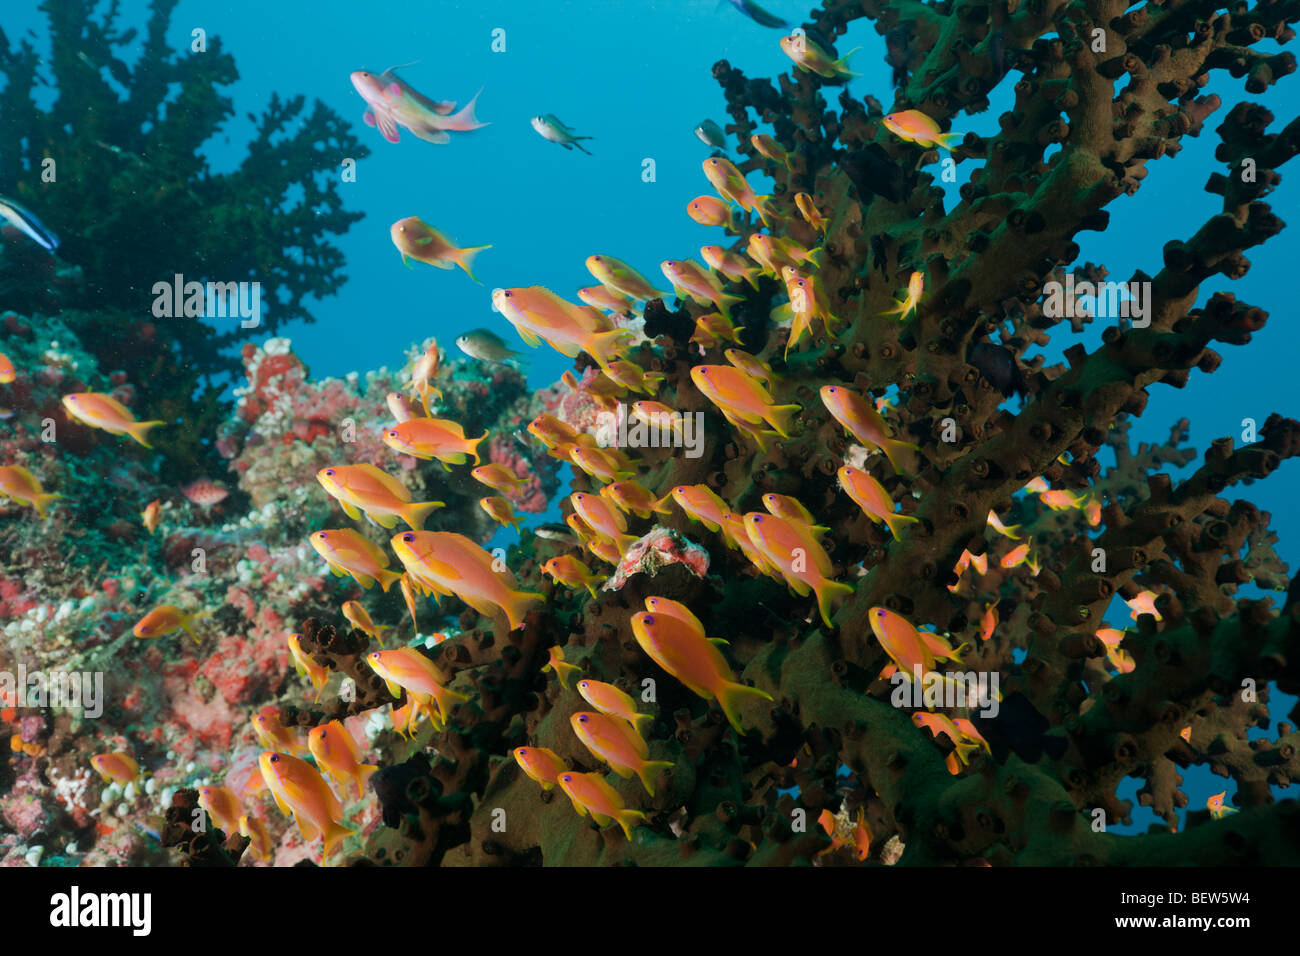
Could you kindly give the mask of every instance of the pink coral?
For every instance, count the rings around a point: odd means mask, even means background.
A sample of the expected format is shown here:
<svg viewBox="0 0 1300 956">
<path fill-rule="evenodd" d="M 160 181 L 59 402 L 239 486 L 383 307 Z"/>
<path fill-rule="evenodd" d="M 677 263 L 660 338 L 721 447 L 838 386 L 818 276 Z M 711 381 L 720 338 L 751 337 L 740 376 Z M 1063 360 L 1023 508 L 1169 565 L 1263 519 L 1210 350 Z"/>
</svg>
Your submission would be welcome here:
<svg viewBox="0 0 1300 956">
<path fill-rule="evenodd" d="M 657 526 L 628 547 L 613 576 L 604 585 L 603 590 L 620 590 L 632 574 L 644 573 L 655 576 L 660 569 L 674 563 L 682 564 L 698 577 L 703 578 L 707 573 L 710 558 L 704 548 L 690 541 L 678 531 L 661 526 Z"/>
</svg>

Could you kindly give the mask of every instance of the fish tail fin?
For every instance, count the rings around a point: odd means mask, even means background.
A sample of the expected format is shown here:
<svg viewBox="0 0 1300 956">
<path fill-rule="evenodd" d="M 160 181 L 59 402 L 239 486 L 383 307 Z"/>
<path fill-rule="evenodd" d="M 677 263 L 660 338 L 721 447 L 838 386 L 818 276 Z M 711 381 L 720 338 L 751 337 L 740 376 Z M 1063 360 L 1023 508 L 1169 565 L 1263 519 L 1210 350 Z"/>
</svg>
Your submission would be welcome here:
<svg viewBox="0 0 1300 956">
<path fill-rule="evenodd" d="M 639 825 L 645 821 L 645 814 L 637 810 L 625 809 L 618 811 L 615 818 L 627 838 L 630 842 L 633 838 L 631 827 Z"/>
<path fill-rule="evenodd" d="M 850 51 L 843 56 L 833 62 L 833 68 L 842 78 L 852 78 L 859 77 L 863 74 L 850 72 L 847 68 L 850 58 L 862 48 L 859 46 Z"/>
<path fill-rule="evenodd" d="M 487 438 L 490 432 L 487 429 L 479 438 L 467 440 L 465 451 L 469 454 L 473 456 L 475 467 L 481 463 L 481 458 L 478 451 L 478 445 Z"/>
<path fill-rule="evenodd" d="M 611 355 L 622 355 L 630 344 L 628 340 L 634 335 L 630 330 L 621 328 L 594 334 L 589 342 L 590 348 L 586 350 L 593 356 L 602 367 L 607 365 Z"/>
<path fill-rule="evenodd" d="M 760 689 L 735 682 L 724 682 L 717 694 L 717 700 L 731 726 L 739 733 L 744 733 L 740 721 L 739 707 L 747 700 L 761 699 L 769 702 L 773 700 L 770 694 Z"/>
<path fill-rule="evenodd" d="M 435 501 L 427 502 L 414 502 L 407 505 L 403 508 L 402 517 L 413 530 L 423 530 L 423 525 L 429 514 L 436 510 L 445 506 L 443 502 Z"/>
<path fill-rule="evenodd" d="M 672 761 L 644 761 L 638 769 L 637 773 L 649 796 L 653 798 L 655 794 L 654 781 L 658 773 L 663 770 L 670 769 L 675 765 Z"/>
<path fill-rule="evenodd" d="M 644 737 L 650 730 L 654 721 L 654 715 L 638 713 L 633 716 L 631 722 L 634 728 Z"/>
<path fill-rule="evenodd" d="M 358 767 L 358 772 L 355 780 L 359 798 L 363 797 L 366 784 L 374 773 L 380 768 L 376 765 L 367 765 L 363 764 Z"/>
<path fill-rule="evenodd" d="M 46 509 L 53 501 L 64 498 L 63 495 L 55 493 L 45 493 L 34 496 L 31 500 L 33 505 L 39 516 L 43 519 L 47 517 L 47 513 Z"/>
<path fill-rule="evenodd" d="M 768 406 L 767 410 L 772 417 L 768 419 L 781 438 L 789 438 L 788 432 L 792 417 L 803 408 L 797 404 L 790 404 L 786 405 L 776 405 Z"/>
<path fill-rule="evenodd" d="M 339 822 L 331 820 L 329 825 L 323 834 L 324 844 L 322 862 L 331 855 L 333 848 L 338 841 L 357 832 L 344 826 Z"/>
<path fill-rule="evenodd" d="M 764 224 L 770 227 L 775 216 L 775 211 L 772 206 L 773 197 L 770 195 L 755 195 L 754 200 L 754 211 L 757 212 Z"/>
<path fill-rule="evenodd" d="M 918 518 L 908 515 L 894 514 L 888 516 L 883 519 L 888 527 L 895 541 L 901 541 L 901 539 L 897 525 L 900 524 L 919 522 Z"/>
<path fill-rule="evenodd" d="M 471 247 L 457 250 L 452 259 L 458 265 L 476 282 L 480 282 L 473 273 L 472 266 L 474 260 L 480 252 L 493 247 L 489 244 L 476 247 Z"/>
<path fill-rule="evenodd" d="M 760 267 L 752 267 L 743 271 L 742 276 L 755 291 L 759 288 L 758 279 L 762 271 Z"/>
<path fill-rule="evenodd" d="M 441 124 L 442 128 L 457 131 L 469 131 L 480 128 L 491 124 L 479 122 L 475 110 L 476 102 L 483 91 L 481 88 L 462 109 L 451 115 Z"/>
<path fill-rule="evenodd" d="M 938 137 L 937 141 L 940 146 L 951 151 L 954 145 L 959 144 L 964 137 L 963 135 L 955 132 L 942 134 Z"/>
<path fill-rule="evenodd" d="M 403 575 L 399 572 L 392 571 L 385 569 L 379 569 L 377 572 L 377 579 L 383 591 L 387 592 L 391 585 L 399 581 Z"/>
<path fill-rule="evenodd" d="M 581 151 L 588 155 L 592 155 L 589 150 L 588 150 L 577 142 L 579 140 L 589 140 L 594 138 L 590 136 L 579 136 L 571 138 L 572 145 L 579 149 Z"/>
<path fill-rule="evenodd" d="M 127 430 L 130 436 L 146 448 L 152 449 L 154 447 L 147 441 L 147 436 L 150 430 L 158 426 L 168 424 L 160 420 L 151 421 L 136 422 L 129 426 Z"/>
<path fill-rule="evenodd" d="M 849 585 L 823 579 L 814 589 L 816 595 L 819 611 L 823 620 L 827 627 L 832 627 L 831 615 L 832 603 L 839 596 L 846 597 L 854 593 L 854 589 Z"/>
<path fill-rule="evenodd" d="M 886 439 L 881 443 L 881 448 L 896 473 L 901 475 L 902 471 L 895 456 L 896 456 L 900 450 L 905 449 L 918 453 L 920 449 L 918 445 L 891 439 Z"/>
<path fill-rule="evenodd" d="M 545 601 L 545 596 L 537 592 L 511 591 L 503 605 L 509 621 L 511 631 L 517 630 L 523 626 L 524 615 L 536 604 Z"/>
<path fill-rule="evenodd" d="M 592 579 L 588 579 L 583 582 L 583 584 L 593 599 L 599 599 Z"/>
</svg>

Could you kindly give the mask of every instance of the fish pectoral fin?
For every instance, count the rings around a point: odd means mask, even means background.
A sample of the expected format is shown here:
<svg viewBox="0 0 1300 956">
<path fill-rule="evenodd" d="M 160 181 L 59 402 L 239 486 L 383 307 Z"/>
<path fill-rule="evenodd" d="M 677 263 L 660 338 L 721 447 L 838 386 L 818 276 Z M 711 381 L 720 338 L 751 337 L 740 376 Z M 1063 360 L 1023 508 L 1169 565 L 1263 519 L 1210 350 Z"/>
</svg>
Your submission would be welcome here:
<svg viewBox="0 0 1300 956">
<path fill-rule="evenodd" d="M 340 503 L 346 515 L 354 520 L 359 520 L 361 516 L 361 512 L 360 509 L 348 502 L 340 500 Z"/>
<path fill-rule="evenodd" d="M 434 241 L 432 236 L 426 236 L 415 240 L 415 245 L 426 245 Z"/>
</svg>

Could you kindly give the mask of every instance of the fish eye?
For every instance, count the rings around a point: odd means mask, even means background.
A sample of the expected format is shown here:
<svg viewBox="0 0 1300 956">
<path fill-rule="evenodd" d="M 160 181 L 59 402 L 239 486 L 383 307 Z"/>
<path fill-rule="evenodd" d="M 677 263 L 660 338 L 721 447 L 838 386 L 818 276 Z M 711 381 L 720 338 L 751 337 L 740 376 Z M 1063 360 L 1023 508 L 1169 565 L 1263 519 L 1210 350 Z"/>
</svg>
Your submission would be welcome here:
<svg viewBox="0 0 1300 956">
<path fill-rule="evenodd" d="M 565 774 L 560 777 L 565 782 L 571 782 L 572 778 L 572 774 Z"/>
<path fill-rule="evenodd" d="M 322 531 L 318 533 L 319 538 L 323 540 L 324 539 L 328 537 L 327 533 Z"/>
<path fill-rule="evenodd" d="M 649 625 L 653 626 L 655 622 L 655 618 L 651 615 L 646 615 L 643 619 L 643 623 Z"/>
<path fill-rule="evenodd" d="M 408 532 L 403 535 L 402 540 L 405 542 L 413 542 L 414 538 L 413 534 Z"/>
<path fill-rule="evenodd" d="M 528 752 L 527 748 L 519 748 L 518 753 L 521 756 L 527 756 Z"/>
<path fill-rule="evenodd" d="M 390 430 L 388 433 L 389 436 L 394 438 L 398 437 L 398 433 L 394 430 Z"/>
<path fill-rule="evenodd" d="M 334 469 L 326 469 L 325 474 L 328 476 L 333 476 L 334 474 Z"/>
<path fill-rule="evenodd" d="M 280 758 L 278 754 L 273 754 L 270 759 L 270 763 L 278 763 Z"/>
<path fill-rule="evenodd" d="M 580 715 L 578 719 L 580 723 L 587 723 L 589 719 L 587 715 L 583 714 L 585 715 Z"/>
</svg>

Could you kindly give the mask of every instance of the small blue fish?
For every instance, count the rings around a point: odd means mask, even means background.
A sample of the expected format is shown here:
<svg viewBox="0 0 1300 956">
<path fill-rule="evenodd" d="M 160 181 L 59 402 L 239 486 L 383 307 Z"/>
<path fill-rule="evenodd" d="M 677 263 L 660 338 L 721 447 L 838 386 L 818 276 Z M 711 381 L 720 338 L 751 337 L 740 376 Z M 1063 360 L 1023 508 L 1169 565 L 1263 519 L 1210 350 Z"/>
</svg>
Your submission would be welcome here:
<svg viewBox="0 0 1300 956">
<path fill-rule="evenodd" d="M 730 0 L 732 6 L 757 23 L 763 26 L 775 28 L 785 28 L 790 25 L 787 21 L 769 12 L 751 0 Z"/>
<path fill-rule="evenodd" d="M 53 252 L 59 245 L 59 239 L 43 225 L 36 216 L 12 199 L 0 196 L 0 217 L 28 236 L 48 251 Z"/>
</svg>

